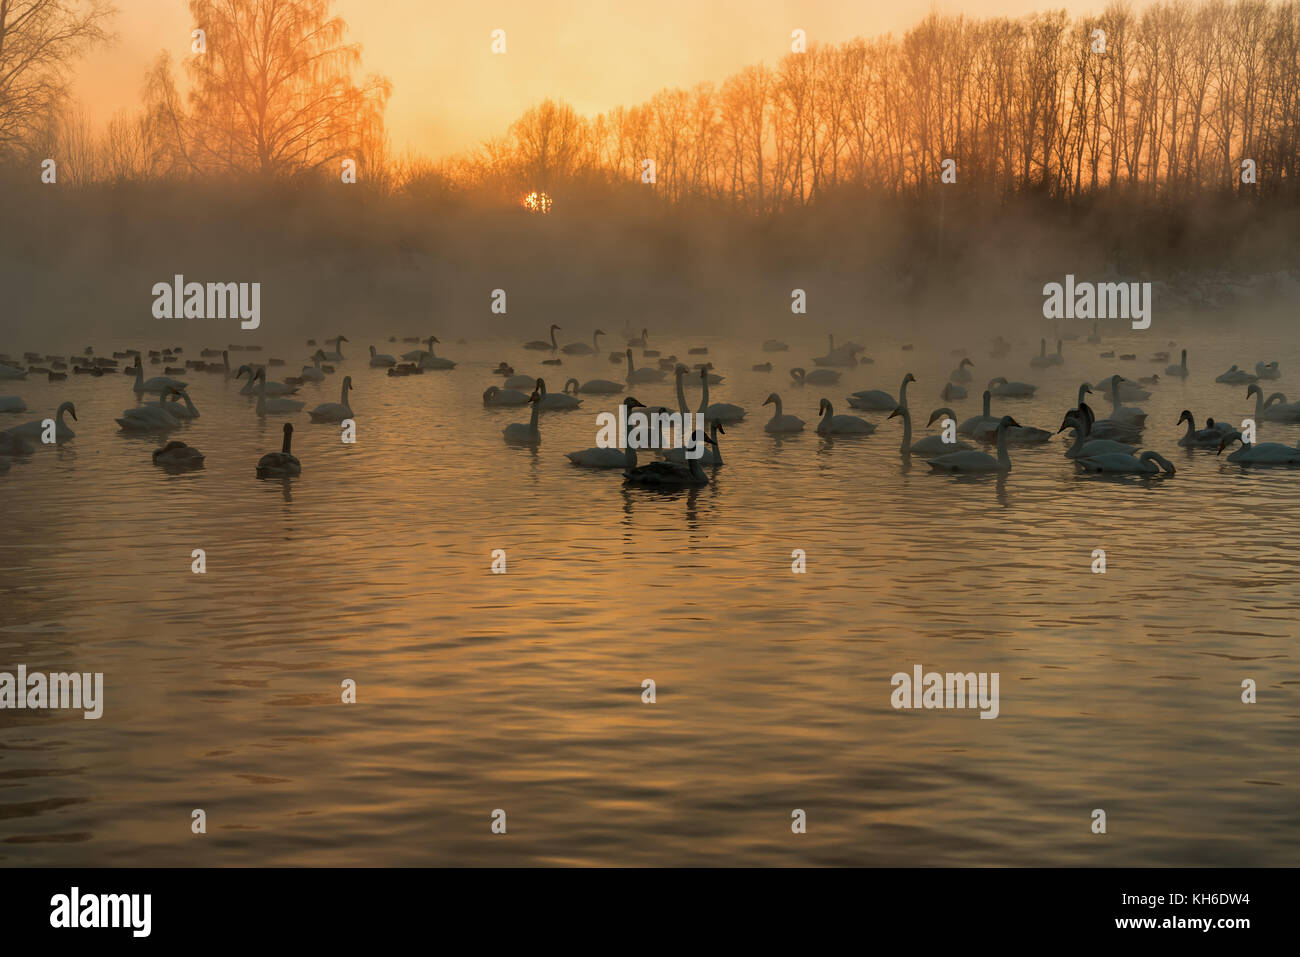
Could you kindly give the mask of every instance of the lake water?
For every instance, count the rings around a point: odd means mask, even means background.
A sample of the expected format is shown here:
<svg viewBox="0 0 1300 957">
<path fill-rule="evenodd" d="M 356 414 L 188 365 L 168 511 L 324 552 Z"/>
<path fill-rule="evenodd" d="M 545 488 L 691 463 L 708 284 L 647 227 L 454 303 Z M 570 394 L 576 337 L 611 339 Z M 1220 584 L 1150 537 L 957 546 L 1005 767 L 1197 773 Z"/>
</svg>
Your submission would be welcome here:
<svg viewBox="0 0 1300 957">
<path fill-rule="evenodd" d="M 513 341 L 439 345 L 458 368 L 395 380 L 366 365 L 367 341 L 396 354 L 416 347 L 357 335 L 337 375 L 301 391 L 309 406 L 337 399 L 341 374 L 353 375 L 357 443 L 299 413 L 259 419 L 236 383 L 196 372 L 187 377 L 202 417 L 172 435 L 207 453 L 204 470 L 173 476 L 150 464 L 154 439 L 122 436 L 112 420 L 135 401 L 125 375 L 0 383 L 29 405 L 0 428 L 48 415 L 63 398 L 77 403 L 76 438 L 0 473 L 0 670 L 103 672 L 104 717 L 92 722 L 71 711 L 0 711 L 0 865 L 762 865 L 1295 865 L 1300 862 L 1300 765 L 1297 761 L 1300 469 L 1246 469 L 1176 445 L 1180 409 L 1239 421 L 1253 410 L 1243 387 L 1212 383 L 1229 364 L 1278 359 L 1284 378 L 1265 389 L 1300 392 L 1296 342 L 1250 338 L 1248 324 L 1226 336 L 1157 328 L 1097 345 L 1067 342 L 1064 368 L 1030 369 L 1038 337 L 996 361 L 972 334 L 976 378 L 967 401 L 939 402 L 956 346 L 869 340 L 875 364 L 848 371 L 839 387 L 793 387 L 785 370 L 825 351 L 823 338 L 791 339 L 790 354 L 763 354 L 756 343 L 673 337 L 663 353 L 703 344 L 725 381 L 709 398 L 745 405 L 750 417 L 721 438 L 726 461 L 709 487 L 669 494 L 624 487 L 620 472 L 579 470 L 562 453 L 595 445 L 595 412 L 615 408 L 618 397 L 588 396 L 581 412 L 543 413 L 539 450 L 506 447 L 500 430 L 526 410 L 482 408 L 481 395 L 502 358 L 559 388 L 567 375 L 623 380 L 604 353 L 549 369 Z M 952 403 L 962 419 L 979 411 L 980 384 L 997 373 L 1040 385 L 1036 399 L 995 401 L 994 409 L 1055 432 L 1081 381 L 1165 371 L 1145 358 L 1172 337 L 1191 350 L 1192 377 L 1153 388 L 1144 442 L 1176 463 L 1176 476 L 1151 480 L 1086 477 L 1061 455 L 1066 441 L 1011 452 L 1014 470 L 1003 478 L 953 478 L 899 457 L 900 419 L 857 412 L 880 426 L 870 438 L 826 440 L 813 433 L 818 400 L 872 387 L 895 391 L 908 370 L 916 439 L 933 407 Z M 976 710 L 894 710 L 890 676 L 923 669 L 1000 674 L 1000 716 L 981 721 Z M 255 479 L 258 456 L 279 448 L 281 423 L 292 420 L 303 476 L 288 482 Z M 763 434 L 773 389 L 809 429 L 785 439 Z M 642 402 L 675 406 L 671 379 L 631 390 Z M 98 351 L 182 343 L 191 359 L 207 341 L 95 342 Z M 1261 423 L 1260 440 L 1298 442 L 1300 427 Z M 292 361 L 290 375 L 309 348 L 251 338 Z M 68 349 L 85 343 L 8 342 L 8 351 Z M 1137 363 L 1097 358 L 1108 348 L 1139 353 Z M 193 808 L 207 812 L 207 834 L 190 833 Z M 1106 550 L 1108 573 L 1090 573 L 1093 549 Z M 492 550 L 506 550 L 507 574 L 491 574 Z M 792 810 L 807 812 L 807 834 L 791 833 Z M 356 681 L 357 703 L 340 703 L 343 679 Z M 206 550 L 207 574 L 191 573 L 194 548 Z M 1241 702 L 1245 678 L 1258 683 L 1258 704 Z M 493 810 L 507 812 L 507 834 L 491 833 Z M 1106 810 L 1107 834 L 1091 832 L 1095 808 Z M 793 550 L 805 550 L 807 573 L 792 573 Z M 642 703 L 645 678 L 657 682 L 657 702 Z"/>
</svg>

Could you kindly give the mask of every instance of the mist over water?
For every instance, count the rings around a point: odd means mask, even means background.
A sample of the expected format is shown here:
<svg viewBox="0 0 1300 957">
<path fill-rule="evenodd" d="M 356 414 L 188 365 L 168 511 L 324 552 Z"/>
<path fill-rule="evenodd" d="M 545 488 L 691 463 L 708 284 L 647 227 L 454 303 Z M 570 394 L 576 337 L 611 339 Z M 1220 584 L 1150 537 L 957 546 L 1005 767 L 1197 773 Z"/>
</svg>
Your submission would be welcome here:
<svg viewBox="0 0 1300 957">
<path fill-rule="evenodd" d="M 1297 858 L 1294 623 L 1298 470 L 1244 468 L 1176 446 L 1180 409 L 1237 422 L 1254 410 L 1242 387 L 1212 384 L 1228 365 L 1279 360 L 1284 391 L 1300 360 L 1293 340 L 1228 310 L 1222 335 L 1157 313 L 1151 331 L 1066 344 L 1064 368 L 1029 369 L 1040 327 L 1025 323 L 1006 360 L 989 360 L 982 331 L 957 340 L 977 363 L 969 400 L 944 404 L 936 396 L 958 360 L 934 339 L 903 353 L 901 337 L 846 327 L 876 361 L 847 371 L 838 387 L 793 387 L 785 370 L 825 351 L 824 340 L 785 320 L 790 353 L 761 353 L 755 336 L 673 336 L 664 354 L 703 344 L 725 381 L 709 394 L 750 412 L 720 438 L 725 460 L 708 487 L 668 494 L 625 487 L 619 473 L 575 469 L 562 453 L 594 445 L 595 417 L 620 397 L 585 396 L 582 411 L 543 413 L 538 450 L 506 447 L 500 430 L 526 411 L 482 408 L 480 394 L 501 359 L 559 389 L 564 377 L 623 379 L 604 353 L 545 368 L 513 338 L 441 343 L 457 369 L 398 379 L 365 365 L 366 335 L 331 318 L 350 342 L 336 375 L 300 391 L 309 407 L 335 399 L 342 374 L 353 376 L 357 444 L 299 414 L 259 419 L 233 380 L 189 374 L 200 418 L 171 434 L 207 453 L 203 471 L 171 476 L 149 463 L 155 440 L 119 435 L 111 418 L 135 403 L 126 375 L 9 384 L 29 403 L 23 422 L 75 401 L 77 437 L 0 475 L 6 518 L 0 661 L 37 670 L 103 671 L 105 713 L 2 711 L 0 861 L 15 864 L 790 864 L 1293 865 Z M 982 382 L 996 374 L 1039 384 L 1035 400 L 995 400 L 994 411 L 1054 431 L 1081 381 L 1164 370 L 1146 357 L 1172 339 L 1190 351 L 1191 378 L 1153 387 L 1145 443 L 1175 461 L 1177 475 L 1153 480 L 1083 477 L 1062 454 L 1065 440 L 1011 452 L 1013 471 L 1003 478 L 952 478 L 899 458 L 900 420 L 860 412 L 879 429 L 868 438 L 823 438 L 814 433 L 818 400 L 872 387 L 894 392 L 908 370 L 915 439 L 935 406 L 975 415 Z M 933 671 L 999 672 L 1001 712 L 892 710 L 890 676 L 919 664 Z M 291 420 L 303 477 L 285 483 L 252 476 Z M 151 345 L 224 345 L 203 323 L 157 324 Z M 809 428 L 781 439 L 762 432 L 770 390 Z M 297 339 L 229 333 L 288 359 L 287 374 L 309 350 Z M 671 378 L 629 390 L 645 403 L 675 406 Z M 1260 441 L 1298 442 L 1300 427 L 1260 423 Z M 139 338 L 95 338 L 97 354 L 142 343 Z M 808 811 L 808 835 L 790 835 L 792 809 Z M 508 835 L 489 833 L 492 809 L 508 811 Z M 1090 812 L 1106 809 L 1110 833 L 1090 834 Z M 191 809 L 207 811 L 208 835 L 190 834 Z M 1092 549 L 1107 550 L 1108 574 L 1090 574 Z M 207 575 L 190 573 L 192 548 L 207 550 Z M 1240 703 L 1245 677 L 1259 683 L 1259 704 Z M 507 550 L 508 574 L 489 573 L 494 548 Z M 344 678 L 357 681 L 357 704 L 338 703 Z M 808 553 L 808 574 L 790 573 L 794 548 Z M 584 340 L 587 323 L 571 322 L 560 342 Z M 641 703 L 643 679 L 657 682 L 657 703 Z M 1112 347 L 1140 361 L 1097 358 Z M 412 349 L 374 337 L 381 352 Z M 45 346 L 67 353 L 80 337 Z"/>
</svg>

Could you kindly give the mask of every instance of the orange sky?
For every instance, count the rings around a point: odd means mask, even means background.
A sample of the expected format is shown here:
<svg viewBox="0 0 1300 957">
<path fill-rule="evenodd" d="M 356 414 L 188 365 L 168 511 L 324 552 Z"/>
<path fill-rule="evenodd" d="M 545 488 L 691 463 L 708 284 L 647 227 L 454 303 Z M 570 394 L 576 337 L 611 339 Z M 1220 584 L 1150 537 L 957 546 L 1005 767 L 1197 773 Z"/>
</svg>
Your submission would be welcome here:
<svg viewBox="0 0 1300 957">
<path fill-rule="evenodd" d="M 788 50 L 791 30 L 802 27 L 811 41 L 838 42 L 853 37 L 903 31 L 930 12 L 1015 16 L 1036 10 L 1064 7 L 1074 14 L 1102 9 L 1104 3 L 1025 0 L 901 0 L 888 4 L 830 0 L 669 0 L 635 3 L 624 0 L 486 0 L 472 3 L 423 0 L 336 0 L 334 9 L 350 25 L 349 40 L 362 43 L 364 69 L 386 74 L 395 84 L 387 119 L 395 153 L 411 150 L 436 156 L 460 151 L 500 132 L 527 107 L 547 97 L 563 99 L 585 114 L 642 102 L 661 88 L 721 80 L 744 65 L 761 61 L 773 63 Z M 76 73 L 74 91 L 100 123 L 119 108 L 135 108 L 146 66 L 165 47 L 178 62 L 188 55 L 192 25 L 186 0 L 118 0 L 117 44 L 85 59 Z M 490 32 L 497 27 L 507 30 L 508 54 L 496 57 L 489 52 Z"/>
</svg>

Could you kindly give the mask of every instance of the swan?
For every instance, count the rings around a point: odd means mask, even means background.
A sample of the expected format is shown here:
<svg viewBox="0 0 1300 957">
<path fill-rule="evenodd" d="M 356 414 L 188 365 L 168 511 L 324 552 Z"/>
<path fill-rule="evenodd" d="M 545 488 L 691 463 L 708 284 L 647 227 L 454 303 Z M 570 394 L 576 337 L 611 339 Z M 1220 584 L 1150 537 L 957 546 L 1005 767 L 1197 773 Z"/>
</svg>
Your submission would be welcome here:
<svg viewBox="0 0 1300 957">
<path fill-rule="evenodd" d="M 684 464 L 665 461 L 657 461 L 624 471 L 625 482 L 650 486 L 669 487 L 676 487 L 688 485 L 707 485 L 709 481 L 708 475 L 704 471 L 700 458 L 686 458 Z M 696 438 L 696 442 L 712 443 L 712 439 L 698 432 Z"/>
<path fill-rule="evenodd" d="M 536 378 L 535 387 L 540 396 L 539 405 L 543 410 L 554 411 L 567 411 L 581 408 L 582 401 L 574 396 L 567 394 L 567 381 L 565 385 L 565 390 L 558 394 L 552 393 L 547 393 L 545 383 L 542 378 Z M 577 383 L 573 378 L 568 381 Z"/>
<path fill-rule="evenodd" d="M 832 333 L 829 337 L 829 346 L 827 354 L 813 359 L 814 364 L 820 366 L 833 366 L 850 367 L 858 365 L 855 352 L 862 351 L 862 347 L 852 344 L 842 346 L 837 349 L 834 344 L 834 338 Z"/>
<path fill-rule="evenodd" d="M 858 417 L 847 415 L 835 415 L 830 400 L 822 398 L 819 405 L 819 414 L 821 418 L 816 430 L 820 434 L 847 434 L 868 435 L 875 431 L 876 425 Z"/>
<path fill-rule="evenodd" d="M 575 465 L 591 468 L 619 468 L 632 469 L 636 467 L 637 461 L 636 449 L 627 441 L 627 427 L 634 408 L 645 408 L 635 397 L 627 396 L 622 403 L 625 409 L 625 414 L 623 418 L 624 430 L 622 443 L 625 448 L 605 447 L 597 447 L 566 453 L 566 457 Z"/>
<path fill-rule="evenodd" d="M 773 370 L 771 361 L 759 364 L 754 364 L 751 371 L 769 373 Z"/>
<path fill-rule="evenodd" d="M 166 403 L 165 407 L 169 414 L 179 419 L 190 420 L 199 418 L 200 414 L 187 391 L 173 390 L 166 398 Z M 185 404 L 182 408 L 182 399 Z"/>
<path fill-rule="evenodd" d="M 540 410 L 540 394 L 535 390 L 529 398 L 532 408 L 530 422 L 526 424 L 520 423 L 508 424 L 502 432 L 506 443 L 528 445 L 540 445 L 541 437 L 538 425 Z"/>
<path fill-rule="evenodd" d="M 640 337 L 627 339 L 627 347 L 633 347 L 643 348 L 647 345 L 648 339 L 648 333 L 647 329 L 643 328 Z"/>
<path fill-rule="evenodd" d="M 324 354 L 319 348 L 313 357 L 314 366 L 303 366 L 300 378 L 306 381 L 316 382 L 320 382 L 324 380 L 326 376 L 325 372 L 321 368 L 321 364 Z"/>
<path fill-rule="evenodd" d="M 156 403 L 150 403 L 124 410 L 122 417 L 115 420 L 123 431 L 167 431 L 181 426 L 181 417 L 174 414 L 167 401 L 167 396 L 161 396 Z M 168 389 L 168 396 L 180 393 L 180 390 Z"/>
<path fill-rule="evenodd" d="M 301 472 L 301 465 L 299 459 L 291 454 L 291 441 L 293 426 L 289 423 L 285 423 L 283 427 L 283 437 L 282 448 L 280 452 L 267 453 L 260 458 L 257 464 L 256 472 L 257 478 L 272 478 L 298 476 Z"/>
<path fill-rule="evenodd" d="M 255 413 L 262 418 L 269 413 L 275 414 L 301 411 L 305 405 L 305 401 L 276 397 L 267 398 L 264 394 L 259 394 Z"/>
<path fill-rule="evenodd" d="M 711 377 L 708 372 L 708 363 L 700 370 L 701 376 L 702 396 L 698 412 L 704 416 L 705 421 L 717 421 L 730 424 L 742 421 L 747 414 L 745 408 L 729 403 L 709 403 L 708 389 Z M 678 387 L 679 405 L 682 401 L 681 380 L 679 375 L 678 380 Z M 687 411 L 683 405 L 682 412 Z"/>
<path fill-rule="evenodd" d="M 371 345 L 369 348 L 370 356 L 370 366 L 375 367 L 390 367 L 396 365 L 397 360 L 392 355 L 377 353 L 375 346 Z"/>
<path fill-rule="evenodd" d="M 725 430 L 717 420 L 712 420 L 710 424 L 710 430 L 711 448 L 705 447 L 699 459 L 702 466 L 719 466 L 724 464 L 721 451 L 717 441 L 718 434 L 725 434 Z M 666 451 L 661 455 L 665 461 L 681 464 L 685 464 L 687 460 L 685 447 L 677 447 Z"/>
<path fill-rule="evenodd" d="M 765 426 L 765 431 L 769 433 L 791 433 L 803 431 L 805 423 L 796 416 L 783 414 L 783 405 L 780 396 L 776 393 L 771 393 L 762 405 L 775 404 L 775 413 Z"/>
<path fill-rule="evenodd" d="M 58 443 L 74 437 L 76 433 L 65 424 L 63 417 L 65 412 L 71 414 L 73 419 L 78 420 L 73 402 L 65 401 L 58 407 L 55 417 L 55 438 Z M 4 430 L 9 434 L 21 439 L 28 440 L 39 444 L 44 431 L 43 420 L 35 420 Z"/>
<path fill-rule="evenodd" d="M 34 452 L 34 445 L 21 436 L 5 431 L 0 431 L 0 456 L 10 456 L 29 455 Z"/>
<path fill-rule="evenodd" d="M 134 367 L 135 380 L 133 389 L 137 394 L 146 393 L 165 393 L 168 389 L 173 388 L 180 390 L 186 389 L 189 384 L 183 381 L 163 376 L 151 378 L 146 381 L 143 377 L 143 369 L 137 355 Z"/>
<path fill-rule="evenodd" d="M 1187 349 L 1181 350 L 1181 359 L 1180 364 L 1167 366 L 1165 374 L 1170 376 L 1174 376 L 1186 378 L 1188 376 L 1187 357 Z"/>
<path fill-rule="evenodd" d="M 1253 394 L 1256 399 L 1256 403 L 1254 416 L 1257 420 L 1294 422 L 1300 420 L 1300 406 L 1286 403 L 1283 393 L 1274 393 L 1273 396 L 1279 396 L 1282 400 L 1274 405 L 1265 401 L 1261 387 L 1255 383 L 1248 386 L 1247 399 Z"/>
<path fill-rule="evenodd" d="M 972 381 L 973 375 L 966 368 L 975 366 L 973 361 L 968 358 L 963 358 L 956 369 L 950 374 L 949 381 L 955 384 L 964 384 Z"/>
<path fill-rule="evenodd" d="M 555 331 L 563 329 L 557 324 L 552 324 L 549 329 L 550 337 L 549 341 L 545 340 L 534 340 L 524 343 L 523 348 L 528 350 L 543 351 L 556 351 L 558 347 L 555 336 Z"/>
<path fill-rule="evenodd" d="M 453 369 L 457 363 L 452 360 L 443 357 L 439 357 L 434 354 L 433 345 L 440 342 L 435 335 L 428 338 L 428 349 L 420 351 L 418 362 L 418 368 L 425 370 L 446 370 Z"/>
<path fill-rule="evenodd" d="M 1021 382 L 1009 382 L 1003 377 L 997 377 L 989 381 L 988 388 L 995 396 L 1007 398 L 1032 398 L 1036 390 L 1036 386 Z"/>
<path fill-rule="evenodd" d="M 762 347 L 762 351 L 769 352 L 788 351 L 789 347 L 785 342 L 774 339 L 768 339 L 763 342 Z"/>
<path fill-rule="evenodd" d="M 483 405 L 490 407 L 516 407 L 528 404 L 529 400 L 529 395 L 514 389 L 503 389 L 496 386 L 490 386 L 483 394 Z"/>
<path fill-rule="evenodd" d="M 27 370 L 18 367 L 10 366 L 6 364 L 0 363 L 0 379 L 25 379 L 28 373 Z"/>
<path fill-rule="evenodd" d="M 1264 409 L 1270 411 L 1276 415 L 1293 415 L 1300 419 L 1300 402 L 1288 403 L 1286 395 L 1281 392 L 1274 392 L 1265 400 Z"/>
<path fill-rule="evenodd" d="M 324 361 L 341 361 L 345 358 L 341 351 L 341 343 L 345 341 L 350 341 L 344 336 L 341 335 L 325 341 L 330 342 L 334 342 L 335 346 L 334 350 L 330 351 L 322 351 L 322 357 Z"/>
<path fill-rule="evenodd" d="M 1007 442 L 1014 444 L 1023 445 L 1041 444 L 1049 441 L 1054 434 L 1039 428 L 1016 425 L 1006 428 L 1005 433 Z M 997 434 L 999 426 L 989 422 L 978 424 L 972 433 L 972 437 L 978 441 L 989 443 L 997 440 Z"/>
<path fill-rule="evenodd" d="M 352 381 L 350 376 L 345 376 L 342 383 L 341 392 L 341 398 L 339 403 L 324 403 L 309 412 L 311 420 L 318 423 L 330 423 L 341 422 L 346 419 L 355 417 L 348 401 L 348 393 L 352 388 Z"/>
<path fill-rule="evenodd" d="M 1289 465 L 1300 464 L 1300 448 L 1293 448 L 1280 443 L 1271 442 L 1259 444 L 1250 444 L 1243 441 L 1242 448 L 1229 454 L 1228 461 L 1241 464 L 1274 465 Z M 1233 441 L 1242 441 L 1241 433 L 1233 430 L 1221 439 L 1217 455 Z"/>
<path fill-rule="evenodd" d="M 964 399 L 968 397 L 968 391 L 962 386 L 947 382 L 940 394 L 941 401 L 954 401 Z"/>
<path fill-rule="evenodd" d="M 1128 454 L 1110 453 L 1087 457 L 1075 458 L 1076 465 L 1083 470 L 1094 472 L 1145 474 L 1156 474 L 1163 470 L 1165 474 L 1172 475 L 1176 472 L 1174 465 L 1155 451 L 1144 451 L 1137 457 Z"/>
<path fill-rule="evenodd" d="M 666 372 L 663 370 L 644 367 L 640 369 L 634 369 L 632 351 L 629 347 L 625 352 L 627 367 L 626 381 L 629 385 L 642 383 L 659 382 L 665 378 Z"/>
<path fill-rule="evenodd" d="M 1011 463 L 1007 450 L 1006 429 L 1019 425 L 1012 416 L 1003 416 L 999 421 L 997 433 L 997 458 L 981 451 L 971 450 L 953 452 L 928 460 L 928 464 L 936 471 L 942 471 L 968 473 L 991 472 L 1010 472 Z"/>
<path fill-rule="evenodd" d="M 562 348 L 563 353 L 574 355 L 592 355 L 597 354 L 599 349 L 598 342 L 598 337 L 605 334 L 602 330 L 598 329 L 593 332 L 593 342 L 592 346 L 588 346 L 584 343 L 578 342 L 568 344 Z"/>
<path fill-rule="evenodd" d="M 1280 378 L 1280 371 L 1278 362 L 1274 361 L 1269 363 L 1265 363 L 1261 361 L 1256 363 L 1255 369 L 1257 379 L 1262 380 L 1275 380 Z"/>
<path fill-rule="evenodd" d="M 1109 419 L 1097 421 L 1090 406 L 1085 403 L 1080 403 L 1078 410 L 1086 419 L 1086 439 L 1107 439 L 1127 443 L 1136 443 L 1140 441 L 1141 435 L 1141 430 L 1130 423 L 1118 422 Z"/>
<path fill-rule="evenodd" d="M 14 395 L 8 395 L 6 396 L 0 396 L 0 412 L 7 413 L 21 413 L 26 411 L 27 407 L 21 397 Z"/>
<path fill-rule="evenodd" d="M 1225 435 L 1232 431 L 1230 427 L 1222 423 L 1215 424 L 1213 419 L 1207 420 L 1207 427 L 1201 430 L 1196 430 L 1192 413 L 1188 410 L 1182 410 L 1177 424 L 1187 422 L 1187 429 L 1183 437 L 1179 438 L 1178 445 L 1182 447 L 1195 448 L 1218 448 L 1220 442 Z"/>
<path fill-rule="evenodd" d="M 900 405 L 891 413 L 890 418 L 901 416 L 903 420 L 903 436 L 900 451 L 903 455 L 912 454 L 940 455 L 950 452 L 969 450 L 973 447 L 957 440 L 951 443 L 944 442 L 941 435 L 927 435 L 915 443 L 910 442 L 912 431 L 910 409 L 905 405 Z M 932 424 L 937 419 L 949 418 L 955 423 L 955 413 L 949 408 L 940 408 L 932 412 L 928 424 Z"/>
<path fill-rule="evenodd" d="M 1111 380 L 1111 388 L 1109 392 L 1109 396 L 1112 406 L 1110 420 L 1116 422 L 1132 426 L 1139 429 L 1144 426 L 1147 415 L 1141 408 L 1131 407 L 1124 407 L 1119 405 L 1119 399 L 1122 389 L 1123 378 L 1118 375 L 1114 375 Z"/>
<path fill-rule="evenodd" d="M 201 364 L 201 371 L 208 373 L 221 374 L 227 379 L 231 377 L 231 371 L 229 363 L 228 350 L 223 350 L 220 354 L 222 357 L 222 363 L 218 364 L 210 362 Z"/>
<path fill-rule="evenodd" d="M 1097 344 L 1101 342 L 1101 338 L 1098 331 L 1098 323 L 1094 322 L 1091 334 L 1087 337 L 1086 342 L 1090 344 Z"/>
<path fill-rule="evenodd" d="M 401 360 L 408 362 L 418 362 L 424 355 L 427 351 L 431 352 L 433 343 L 437 341 L 435 336 L 430 336 L 425 340 L 414 339 L 415 342 L 426 341 L 428 344 L 428 348 L 411 350 L 401 354 Z"/>
<path fill-rule="evenodd" d="M 957 430 L 960 435 L 973 435 L 974 431 L 982 424 L 986 422 L 992 422 L 995 426 L 1001 420 L 991 415 L 991 393 L 988 389 L 983 392 L 983 410 L 981 415 L 972 417 L 960 423 Z"/>
<path fill-rule="evenodd" d="M 152 458 L 154 464 L 171 468 L 194 468 L 202 466 L 205 456 L 199 450 L 179 441 L 171 441 L 162 447 L 153 451 Z"/>
<path fill-rule="evenodd" d="M 1082 424 L 1076 408 L 1065 415 L 1058 434 L 1068 428 L 1074 428 L 1075 438 L 1073 444 L 1065 453 L 1065 457 L 1073 459 L 1106 454 L 1124 454 L 1131 455 L 1137 451 L 1137 446 L 1106 439 L 1087 439 L 1087 427 Z"/>
<path fill-rule="evenodd" d="M 724 379 L 722 375 L 712 372 L 713 366 L 711 362 L 697 364 L 694 368 L 705 376 L 701 381 L 713 385 L 720 385 Z M 677 364 L 674 357 L 666 366 L 661 362 L 660 368 L 667 370 L 675 368 Z M 695 384 L 692 380 L 691 385 Z"/>
<path fill-rule="evenodd" d="M 1232 384 L 1249 384 L 1257 381 L 1258 377 L 1238 368 L 1234 363 L 1229 370 L 1215 378 L 1215 383 Z"/>
<path fill-rule="evenodd" d="M 895 407 L 907 405 L 906 390 L 908 383 L 917 381 L 912 373 L 907 373 L 902 381 L 898 399 L 894 400 L 893 396 L 882 390 L 864 390 L 853 393 L 848 398 L 848 402 L 851 407 L 859 410 L 872 411 L 892 411 Z"/>
<path fill-rule="evenodd" d="M 1031 368 L 1045 368 L 1053 365 L 1053 357 L 1046 355 L 1046 338 L 1040 339 L 1040 351 L 1039 355 L 1032 357 L 1030 361 Z"/>
<path fill-rule="evenodd" d="M 609 380 L 597 379 L 590 379 L 580 385 L 575 385 L 575 393 L 586 394 L 616 394 L 624 391 L 624 385 Z"/>
<path fill-rule="evenodd" d="M 843 373 L 828 369 L 817 369 L 810 373 L 806 373 L 804 369 L 799 366 L 790 370 L 790 374 L 795 385 L 837 385 Z"/>
<path fill-rule="evenodd" d="M 1059 338 L 1056 343 L 1056 354 L 1048 356 L 1050 365 L 1057 366 L 1064 364 L 1064 358 L 1062 350 L 1063 346 L 1063 341 Z"/>
</svg>

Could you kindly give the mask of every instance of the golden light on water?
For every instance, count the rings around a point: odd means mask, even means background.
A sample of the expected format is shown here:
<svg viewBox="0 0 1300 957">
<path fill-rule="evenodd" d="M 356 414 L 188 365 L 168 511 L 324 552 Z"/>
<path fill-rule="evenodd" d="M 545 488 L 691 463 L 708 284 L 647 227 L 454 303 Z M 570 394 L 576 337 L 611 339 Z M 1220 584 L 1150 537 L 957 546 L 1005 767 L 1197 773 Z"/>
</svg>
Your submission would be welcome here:
<svg viewBox="0 0 1300 957">
<path fill-rule="evenodd" d="M 545 214 L 549 212 L 553 204 L 552 199 L 546 192 L 534 191 L 525 196 L 522 202 L 523 207 L 532 212 Z"/>
</svg>

